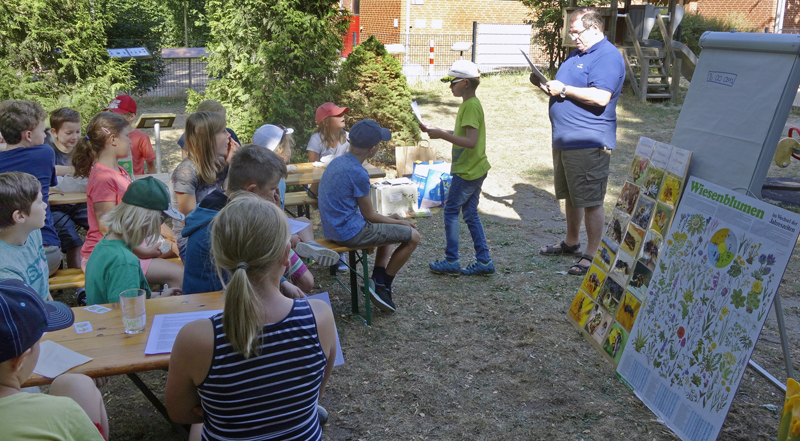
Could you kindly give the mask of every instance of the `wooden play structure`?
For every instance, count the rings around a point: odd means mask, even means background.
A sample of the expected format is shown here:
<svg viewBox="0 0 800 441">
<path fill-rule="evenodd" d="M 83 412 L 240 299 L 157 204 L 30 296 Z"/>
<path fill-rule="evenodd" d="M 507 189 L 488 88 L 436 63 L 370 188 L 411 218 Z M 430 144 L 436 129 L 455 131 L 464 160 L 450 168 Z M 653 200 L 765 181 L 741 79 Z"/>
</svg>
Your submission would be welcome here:
<svg viewBox="0 0 800 441">
<path fill-rule="evenodd" d="M 624 57 L 626 65 L 626 77 L 636 94 L 642 102 L 652 99 L 675 101 L 681 75 L 690 80 L 697 61 L 696 56 L 683 44 L 672 39 L 684 14 L 684 8 L 678 4 L 679 0 L 670 0 L 663 6 L 648 4 L 640 4 L 632 5 L 632 0 L 611 2 L 610 7 L 598 8 L 605 21 L 605 34 L 620 50 Z M 565 47 L 574 48 L 575 44 L 569 36 L 569 14 L 578 9 L 577 0 L 570 0 L 570 6 L 563 9 L 562 41 Z M 657 26 L 666 44 L 661 41 L 649 39 L 650 33 Z M 619 3 L 624 3 L 623 8 L 619 7 Z"/>
</svg>

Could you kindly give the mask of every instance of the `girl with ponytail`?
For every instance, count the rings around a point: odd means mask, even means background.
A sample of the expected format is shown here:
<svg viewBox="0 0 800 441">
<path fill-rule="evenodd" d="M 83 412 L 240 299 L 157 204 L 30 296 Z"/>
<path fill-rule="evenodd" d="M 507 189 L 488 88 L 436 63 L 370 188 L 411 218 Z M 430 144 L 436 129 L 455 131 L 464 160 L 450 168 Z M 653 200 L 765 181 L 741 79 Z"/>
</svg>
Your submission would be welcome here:
<svg viewBox="0 0 800 441">
<path fill-rule="evenodd" d="M 178 423 L 203 423 L 203 439 L 294 439 L 321 440 L 321 430 L 317 412 L 317 403 L 332 369 L 336 348 L 334 321 L 330 308 L 320 299 L 291 299 L 282 295 L 279 286 L 290 252 L 290 231 L 284 214 L 275 204 L 248 192 L 238 192 L 231 196 L 231 201 L 216 215 L 212 229 L 212 252 L 219 271 L 231 274 L 224 293 L 224 311 L 208 319 L 189 323 L 179 332 L 172 351 L 166 389 L 166 404 L 171 418 Z M 250 427 L 243 423 L 242 414 L 252 423 Z"/>
<path fill-rule="evenodd" d="M 133 129 L 127 120 L 119 114 L 108 112 L 100 112 L 88 123 L 85 136 L 81 137 L 72 153 L 71 160 L 77 177 L 88 177 L 87 190 L 87 206 L 89 230 L 81 250 L 81 266 L 84 271 L 95 245 L 110 231 L 101 219 L 120 203 L 131 181 L 131 177 L 118 163 L 118 159 L 127 157 L 130 152 L 130 141 L 128 136 Z M 173 287 L 181 287 L 183 278 L 183 266 L 158 257 L 163 255 L 157 244 L 134 247 L 132 251 L 140 260 L 140 266 L 148 282 L 156 284 L 167 284 Z"/>
</svg>

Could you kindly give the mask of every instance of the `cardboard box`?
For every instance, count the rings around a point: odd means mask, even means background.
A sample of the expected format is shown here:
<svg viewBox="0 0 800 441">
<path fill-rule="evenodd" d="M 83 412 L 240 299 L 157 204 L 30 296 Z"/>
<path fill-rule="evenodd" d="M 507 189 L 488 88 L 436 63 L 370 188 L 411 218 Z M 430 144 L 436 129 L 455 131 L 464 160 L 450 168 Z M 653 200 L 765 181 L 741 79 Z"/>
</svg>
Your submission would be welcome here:
<svg viewBox="0 0 800 441">
<path fill-rule="evenodd" d="M 395 213 L 402 214 L 407 211 L 413 211 L 417 206 L 417 198 L 418 194 L 416 185 L 408 178 L 402 177 L 383 181 L 371 184 L 370 195 L 373 207 L 376 211 L 384 215 L 389 215 Z"/>
</svg>

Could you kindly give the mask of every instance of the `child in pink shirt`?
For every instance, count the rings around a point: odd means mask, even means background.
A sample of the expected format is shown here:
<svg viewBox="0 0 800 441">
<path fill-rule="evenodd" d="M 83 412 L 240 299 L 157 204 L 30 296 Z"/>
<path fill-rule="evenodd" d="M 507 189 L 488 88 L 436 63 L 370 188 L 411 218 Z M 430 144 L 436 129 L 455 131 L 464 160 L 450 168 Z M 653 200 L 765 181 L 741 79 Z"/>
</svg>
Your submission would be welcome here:
<svg viewBox="0 0 800 441">
<path fill-rule="evenodd" d="M 104 112 L 95 116 L 87 126 L 86 135 L 80 139 L 73 152 L 72 161 L 77 177 L 88 177 L 87 194 L 87 205 L 89 229 L 81 251 L 81 265 L 84 270 L 93 249 L 108 231 L 101 219 L 120 203 L 131 181 L 124 169 L 118 165 L 117 160 L 128 156 L 130 149 L 129 135 L 132 128 L 126 119 L 116 113 Z M 183 269 L 181 265 L 159 258 L 163 254 L 158 246 L 148 245 L 134 248 L 133 253 L 139 257 L 143 272 L 150 283 L 165 284 L 177 287 L 182 285 Z"/>
</svg>

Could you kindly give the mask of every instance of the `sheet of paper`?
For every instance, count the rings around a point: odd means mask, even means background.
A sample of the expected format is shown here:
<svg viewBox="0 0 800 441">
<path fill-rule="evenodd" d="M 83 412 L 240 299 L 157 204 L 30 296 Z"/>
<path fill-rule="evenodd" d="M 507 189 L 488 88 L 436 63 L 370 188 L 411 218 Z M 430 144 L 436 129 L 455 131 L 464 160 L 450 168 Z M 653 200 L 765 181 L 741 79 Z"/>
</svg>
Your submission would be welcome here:
<svg viewBox="0 0 800 441">
<path fill-rule="evenodd" d="M 531 61 L 525 52 L 520 49 L 520 51 L 525 58 L 530 67 L 532 71 L 536 76 L 543 85 L 549 81 L 542 73 Z"/>
<path fill-rule="evenodd" d="M 149 334 L 145 350 L 145 355 L 150 355 L 166 353 L 170 353 L 175 340 L 180 329 L 186 324 L 193 321 L 210 317 L 218 313 L 222 312 L 222 310 L 209 310 L 199 312 L 168 314 L 155 315 Z"/>
<path fill-rule="evenodd" d="M 411 105 L 413 111 L 420 124 L 426 125 L 425 124 L 422 119 L 417 102 L 413 101 Z"/>
<path fill-rule="evenodd" d="M 337 345 L 337 350 L 335 359 L 334 366 L 338 366 L 344 364 L 344 360 L 339 337 L 338 330 L 335 326 L 336 339 Z M 309 299 L 317 299 L 325 301 L 330 308 L 331 305 L 329 295 L 327 292 L 317 294 L 308 296 Z"/>
<path fill-rule="evenodd" d="M 40 343 L 40 356 L 34 369 L 34 373 L 49 378 L 54 378 L 72 368 L 87 363 L 93 359 L 73 351 L 52 341 L 46 340 Z"/>
<path fill-rule="evenodd" d="M 295 234 L 309 226 L 309 223 L 304 222 L 300 221 L 287 217 L 287 220 L 290 227 L 290 234 Z"/>
</svg>

